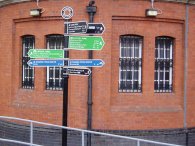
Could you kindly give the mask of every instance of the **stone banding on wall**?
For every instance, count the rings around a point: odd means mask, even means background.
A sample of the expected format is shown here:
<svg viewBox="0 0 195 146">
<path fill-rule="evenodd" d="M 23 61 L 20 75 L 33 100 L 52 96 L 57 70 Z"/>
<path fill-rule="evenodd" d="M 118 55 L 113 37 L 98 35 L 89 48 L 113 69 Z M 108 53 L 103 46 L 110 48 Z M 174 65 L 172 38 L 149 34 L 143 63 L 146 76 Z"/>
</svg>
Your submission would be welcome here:
<svg viewBox="0 0 195 146">
<path fill-rule="evenodd" d="M 33 0 L 0 0 L 0 7 L 10 4 L 24 2 L 31 1 Z"/>
</svg>

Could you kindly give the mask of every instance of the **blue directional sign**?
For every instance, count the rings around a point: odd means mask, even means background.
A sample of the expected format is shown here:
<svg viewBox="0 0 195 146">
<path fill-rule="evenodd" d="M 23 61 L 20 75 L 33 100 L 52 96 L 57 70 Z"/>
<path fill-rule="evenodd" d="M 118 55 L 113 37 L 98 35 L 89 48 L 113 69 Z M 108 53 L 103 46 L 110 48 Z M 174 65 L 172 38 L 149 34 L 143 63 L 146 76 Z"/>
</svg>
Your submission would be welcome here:
<svg viewBox="0 0 195 146">
<path fill-rule="evenodd" d="M 103 60 L 99 59 L 83 59 L 79 60 L 75 59 L 73 60 L 68 60 L 68 66 L 73 67 L 102 67 L 105 63 L 104 64 Z"/>
<path fill-rule="evenodd" d="M 103 60 L 99 59 L 79 59 L 81 60 L 77 59 L 32 59 L 28 61 L 27 64 L 32 67 L 64 67 L 62 66 L 67 67 L 102 67 L 105 63 L 104 64 Z"/>
<path fill-rule="evenodd" d="M 52 59 L 48 60 L 50 59 L 45 60 L 41 59 L 32 59 L 28 61 L 27 64 L 32 67 L 57 67 L 64 66 L 64 60 L 50 60 Z"/>
</svg>

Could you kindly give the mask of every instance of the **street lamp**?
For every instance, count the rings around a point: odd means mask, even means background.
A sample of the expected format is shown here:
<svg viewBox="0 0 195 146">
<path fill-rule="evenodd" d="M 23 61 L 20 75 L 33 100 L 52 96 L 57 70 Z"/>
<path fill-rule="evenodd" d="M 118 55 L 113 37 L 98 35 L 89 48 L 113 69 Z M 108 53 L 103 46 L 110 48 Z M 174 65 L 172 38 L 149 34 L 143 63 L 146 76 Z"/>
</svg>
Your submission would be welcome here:
<svg viewBox="0 0 195 146">
<path fill-rule="evenodd" d="M 41 13 L 42 9 L 40 8 L 36 8 L 38 9 L 31 9 L 30 12 L 30 16 L 36 17 L 37 16 L 41 16 Z"/>
</svg>

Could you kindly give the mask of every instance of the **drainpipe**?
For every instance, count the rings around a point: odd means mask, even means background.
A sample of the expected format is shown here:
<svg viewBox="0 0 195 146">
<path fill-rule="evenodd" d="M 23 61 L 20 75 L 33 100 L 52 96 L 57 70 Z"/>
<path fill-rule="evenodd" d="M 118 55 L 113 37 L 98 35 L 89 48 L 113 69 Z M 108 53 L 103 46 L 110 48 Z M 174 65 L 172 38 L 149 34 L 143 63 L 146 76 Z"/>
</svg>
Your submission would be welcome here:
<svg viewBox="0 0 195 146">
<path fill-rule="evenodd" d="M 184 60 L 185 61 L 184 64 L 184 121 L 183 125 L 184 123 L 184 128 L 186 131 L 186 146 L 188 146 L 188 136 L 187 121 L 187 78 L 188 72 L 187 74 L 188 68 L 188 39 L 189 23 L 189 5 L 188 0 L 186 0 L 186 12 L 185 16 L 186 14 L 185 23 L 185 41 L 184 46 L 185 44 Z"/>
<path fill-rule="evenodd" d="M 88 103 L 88 108 L 87 123 L 87 129 L 90 130 L 92 129 L 92 103 L 93 105 L 92 98 L 92 73 L 91 71 L 91 75 L 89 75 L 88 80 L 88 101 L 87 105 Z M 93 23 L 94 19 L 94 16 L 97 10 L 97 8 L 98 7 L 94 6 L 95 2 L 95 0 L 90 0 L 89 3 L 89 4 L 86 8 L 87 12 L 89 15 L 89 23 Z M 91 146 L 91 134 L 88 134 L 87 137 L 87 146 Z M 88 57 L 89 59 L 93 59 L 93 52 L 91 51 L 88 52 Z M 90 68 L 91 70 L 92 71 L 92 68 Z"/>
</svg>

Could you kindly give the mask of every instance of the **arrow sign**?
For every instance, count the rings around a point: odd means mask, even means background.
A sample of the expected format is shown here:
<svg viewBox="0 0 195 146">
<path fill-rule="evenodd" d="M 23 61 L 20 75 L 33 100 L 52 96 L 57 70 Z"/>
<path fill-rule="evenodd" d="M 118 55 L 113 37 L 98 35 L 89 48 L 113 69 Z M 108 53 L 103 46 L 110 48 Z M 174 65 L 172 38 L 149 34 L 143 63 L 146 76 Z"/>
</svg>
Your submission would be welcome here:
<svg viewBox="0 0 195 146">
<path fill-rule="evenodd" d="M 105 43 L 104 42 L 102 37 L 96 36 L 69 36 L 69 42 L 68 47 L 69 49 L 82 50 L 101 50 L 103 47 Z"/>
<path fill-rule="evenodd" d="M 64 58 L 64 50 L 60 50 L 48 49 L 30 49 L 28 53 L 28 56 L 31 58 Z"/>
<path fill-rule="evenodd" d="M 85 33 L 87 32 L 87 23 L 83 21 L 84 22 L 71 22 L 65 23 L 65 25 L 67 28 L 67 32 L 64 33 L 72 34 Z"/>
<path fill-rule="evenodd" d="M 104 64 L 103 60 L 99 59 L 82 59 L 80 60 L 74 59 L 72 60 L 68 60 L 68 66 L 71 67 L 102 67 L 105 63 Z"/>
<path fill-rule="evenodd" d="M 46 60 L 36 59 L 32 59 L 28 61 L 27 64 L 32 67 L 57 67 L 64 66 L 64 60 Z"/>
<path fill-rule="evenodd" d="M 27 64 L 32 67 L 59 67 L 63 66 L 68 67 L 102 67 L 105 63 L 104 64 L 103 60 L 99 59 L 80 59 L 82 60 L 74 59 L 68 59 L 70 60 L 62 59 L 63 60 L 58 59 L 54 60 L 56 59 L 32 59 L 28 61 Z"/>
<path fill-rule="evenodd" d="M 103 34 L 104 30 L 105 30 L 105 28 L 103 24 L 104 23 L 88 23 L 87 34 Z"/>
<path fill-rule="evenodd" d="M 71 75 L 75 75 L 88 76 L 91 74 L 91 70 L 88 68 L 64 68 L 64 71 L 66 71 L 62 74 L 65 74 L 68 75 L 66 74 Z"/>
</svg>

